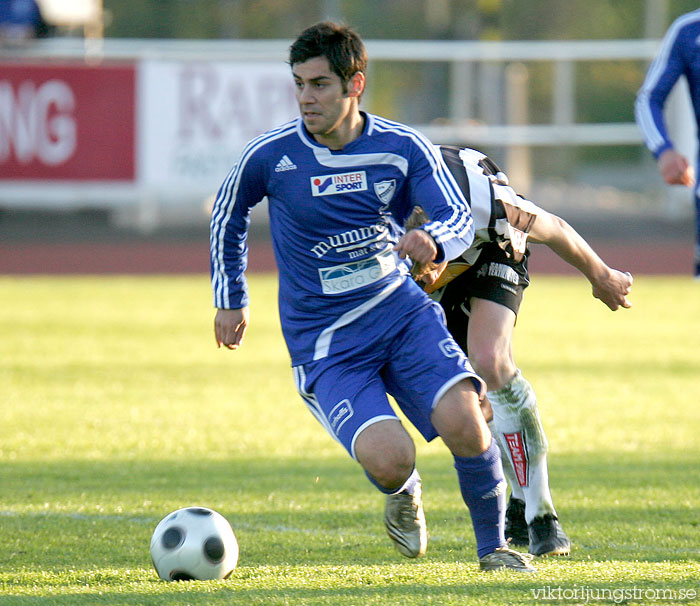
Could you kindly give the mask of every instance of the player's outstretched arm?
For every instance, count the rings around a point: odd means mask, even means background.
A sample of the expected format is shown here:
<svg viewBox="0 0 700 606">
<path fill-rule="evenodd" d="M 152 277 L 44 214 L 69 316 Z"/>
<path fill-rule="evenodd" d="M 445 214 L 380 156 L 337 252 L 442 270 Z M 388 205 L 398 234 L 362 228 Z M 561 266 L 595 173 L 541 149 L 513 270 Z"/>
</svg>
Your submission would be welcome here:
<svg viewBox="0 0 700 606">
<path fill-rule="evenodd" d="M 238 349 L 242 344 L 249 320 L 249 307 L 245 307 L 238 309 L 218 309 L 215 317 L 214 326 L 215 337 L 218 347 L 224 346 L 233 350 Z"/>
<path fill-rule="evenodd" d="M 545 244 L 561 258 L 584 274 L 592 285 L 592 294 L 614 311 L 621 307 L 627 308 L 631 307 L 631 302 L 627 298 L 631 290 L 633 278 L 629 272 L 621 272 L 611 268 L 602 260 L 581 235 L 576 232 L 565 220 L 540 208 L 529 235 L 529 239 L 533 242 L 539 242 Z"/>
</svg>

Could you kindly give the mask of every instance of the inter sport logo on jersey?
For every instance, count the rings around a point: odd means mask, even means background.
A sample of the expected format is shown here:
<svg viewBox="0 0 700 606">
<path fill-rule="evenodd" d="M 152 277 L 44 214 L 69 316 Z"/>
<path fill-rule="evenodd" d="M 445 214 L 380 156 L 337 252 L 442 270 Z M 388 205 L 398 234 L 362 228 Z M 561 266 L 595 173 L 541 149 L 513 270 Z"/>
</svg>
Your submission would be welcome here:
<svg viewBox="0 0 700 606">
<path fill-rule="evenodd" d="M 338 194 L 356 191 L 364 191 L 368 189 L 366 175 L 365 171 L 351 172 L 331 175 L 315 176 L 310 178 L 313 196 L 321 196 Z"/>
</svg>

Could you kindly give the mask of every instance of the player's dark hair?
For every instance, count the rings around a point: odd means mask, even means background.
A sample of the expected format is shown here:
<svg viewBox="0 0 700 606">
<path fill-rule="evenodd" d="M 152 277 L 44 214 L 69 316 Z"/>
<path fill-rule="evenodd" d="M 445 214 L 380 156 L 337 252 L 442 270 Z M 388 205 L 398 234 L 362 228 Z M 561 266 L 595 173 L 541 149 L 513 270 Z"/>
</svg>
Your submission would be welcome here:
<svg viewBox="0 0 700 606">
<path fill-rule="evenodd" d="M 304 30 L 297 38 L 290 48 L 289 60 L 290 67 L 316 57 L 324 57 L 328 60 L 331 70 L 340 77 L 345 93 L 347 84 L 353 75 L 359 71 L 366 74 L 367 62 L 367 54 L 364 44 L 358 34 L 346 26 L 330 22 L 320 22 Z"/>
</svg>

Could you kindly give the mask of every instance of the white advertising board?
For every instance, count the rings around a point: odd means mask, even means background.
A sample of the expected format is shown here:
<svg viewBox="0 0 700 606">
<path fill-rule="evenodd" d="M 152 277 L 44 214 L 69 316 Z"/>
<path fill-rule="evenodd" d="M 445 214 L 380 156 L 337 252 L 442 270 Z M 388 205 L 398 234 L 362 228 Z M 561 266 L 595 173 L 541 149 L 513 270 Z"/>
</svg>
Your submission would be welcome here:
<svg viewBox="0 0 700 606">
<path fill-rule="evenodd" d="M 137 180 L 141 185 L 168 196 L 210 195 L 215 192 L 249 140 L 271 128 L 299 115 L 290 68 L 282 63 L 202 62 L 143 60 L 138 67 L 137 105 L 138 109 Z"/>
</svg>

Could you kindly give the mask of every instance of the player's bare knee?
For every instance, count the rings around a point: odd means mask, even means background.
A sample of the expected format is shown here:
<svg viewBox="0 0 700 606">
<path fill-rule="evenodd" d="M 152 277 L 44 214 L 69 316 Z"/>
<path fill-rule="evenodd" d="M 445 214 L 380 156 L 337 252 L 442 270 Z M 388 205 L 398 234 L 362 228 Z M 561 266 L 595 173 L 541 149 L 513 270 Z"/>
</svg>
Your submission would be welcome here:
<svg viewBox="0 0 700 606">
<path fill-rule="evenodd" d="M 395 449 L 384 449 L 379 457 L 376 452 L 371 454 L 367 453 L 362 458 L 358 457 L 358 460 L 368 474 L 379 484 L 383 487 L 390 490 L 396 489 L 403 485 L 412 472 L 415 466 L 415 452 L 407 448 L 403 447 Z"/>
<path fill-rule="evenodd" d="M 378 483 L 385 488 L 391 490 L 397 489 L 404 484 L 411 474 L 415 466 L 415 460 L 402 459 L 392 462 L 385 460 L 379 460 L 375 459 L 367 464 L 364 468 L 372 477 Z"/>
<path fill-rule="evenodd" d="M 378 483 L 387 488 L 392 488 L 400 486 L 406 481 L 415 466 L 415 446 L 410 436 L 403 427 L 398 420 L 385 420 L 373 424 L 365 428 L 358 436 L 355 443 L 355 457 L 362 466 Z"/>
<path fill-rule="evenodd" d="M 482 454 L 489 446 L 491 442 L 491 435 L 487 428 L 485 431 L 480 428 L 463 426 L 456 431 L 449 432 L 441 436 L 448 449 L 455 455 L 462 457 L 473 457 Z"/>
<path fill-rule="evenodd" d="M 508 353 L 496 347 L 483 347 L 474 351 L 470 351 L 470 360 L 475 370 L 484 380 L 490 389 L 497 389 L 504 385 L 515 375 L 517 368 Z"/>
<path fill-rule="evenodd" d="M 449 390 L 438 403 L 434 409 L 431 418 L 432 422 L 442 439 L 453 454 L 465 457 L 479 455 L 488 448 L 491 438 L 489 430 L 480 407 L 478 395 L 471 382 L 463 381 Z"/>
</svg>

